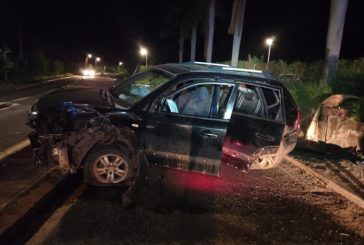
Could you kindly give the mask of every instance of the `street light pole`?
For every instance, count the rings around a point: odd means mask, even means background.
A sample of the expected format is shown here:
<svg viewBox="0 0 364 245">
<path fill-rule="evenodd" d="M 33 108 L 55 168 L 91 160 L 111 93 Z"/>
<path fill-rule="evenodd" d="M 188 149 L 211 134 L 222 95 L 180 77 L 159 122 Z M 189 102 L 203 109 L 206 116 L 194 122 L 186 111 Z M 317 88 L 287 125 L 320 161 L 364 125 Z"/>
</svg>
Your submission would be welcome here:
<svg viewBox="0 0 364 245">
<path fill-rule="evenodd" d="M 147 69 L 148 61 L 148 50 L 145 48 L 141 47 L 140 49 L 140 53 L 143 57 L 144 55 L 146 59 L 145 61 L 145 65 Z"/>
<path fill-rule="evenodd" d="M 97 63 L 98 62 L 100 62 L 101 58 L 100 57 L 96 57 L 95 60 L 95 69 L 96 71 Z"/>
<path fill-rule="evenodd" d="M 266 39 L 266 43 L 268 46 L 268 55 L 267 59 L 266 70 L 268 70 L 269 66 L 270 57 L 271 51 L 271 47 L 273 43 L 274 39 L 275 38 L 268 38 Z"/>
<path fill-rule="evenodd" d="M 147 69 L 148 61 L 148 54 L 147 51 L 145 57 L 146 55 L 146 67 Z"/>
<path fill-rule="evenodd" d="M 86 58 L 85 59 L 85 67 L 87 70 L 88 60 L 90 58 L 92 58 L 92 54 L 87 54 Z"/>
</svg>

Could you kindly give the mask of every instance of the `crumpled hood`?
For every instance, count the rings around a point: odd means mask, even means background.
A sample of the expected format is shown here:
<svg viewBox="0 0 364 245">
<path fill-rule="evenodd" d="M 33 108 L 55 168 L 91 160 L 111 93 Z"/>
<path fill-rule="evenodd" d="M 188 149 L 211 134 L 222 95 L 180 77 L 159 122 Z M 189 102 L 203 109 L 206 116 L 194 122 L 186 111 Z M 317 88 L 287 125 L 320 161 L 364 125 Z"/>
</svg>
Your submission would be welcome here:
<svg viewBox="0 0 364 245">
<path fill-rule="evenodd" d="M 42 96 L 37 100 L 36 105 L 36 111 L 46 111 L 52 108 L 56 108 L 60 106 L 65 102 L 71 102 L 75 104 L 87 104 L 92 107 L 96 107 L 111 108 L 111 107 L 106 100 L 102 98 L 99 92 L 100 89 L 94 88 L 64 88 L 62 89 L 54 90 Z"/>
</svg>

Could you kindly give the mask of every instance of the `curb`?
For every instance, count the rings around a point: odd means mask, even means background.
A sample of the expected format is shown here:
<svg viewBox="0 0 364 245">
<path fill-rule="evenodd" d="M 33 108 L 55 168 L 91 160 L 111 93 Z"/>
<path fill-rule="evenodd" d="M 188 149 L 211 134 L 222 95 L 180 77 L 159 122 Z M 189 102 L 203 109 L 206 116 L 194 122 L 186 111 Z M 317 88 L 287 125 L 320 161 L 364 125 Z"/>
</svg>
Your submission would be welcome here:
<svg viewBox="0 0 364 245">
<path fill-rule="evenodd" d="M 61 183 L 68 179 L 66 175 L 61 175 L 57 168 L 55 167 L 49 169 L 33 181 L 26 187 L 15 195 L 4 202 L 0 206 L 0 219 L 4 219 L 0 224 L 0 244 L 9 244 L 8 242 L 2 243 L 3 236 L 9 233 L 17 224 L 23 220 L 23 216 L 28 217 L 30 212 L 32 218 L 30 220 L 36 219 L 39 214 L 35 215 L 32 210 L 37 209 L 40 202 L 51 193 L 54 193 L 54 189 Z M 30 145 L 30 141 L 26 139 L 0 152 L 0 160 L 1 160 L 20 151 Z M 32 193 L 33 192 L 37 193 L 34 197 Z M 46 201 L 48 206 L 50 201 Z M 60 189 L 56 192 L 59 193 Z M 47 192 L 42 193 L 43 191 Z"/>
<path fill-rule="evenodd" d="M 52 187 L 29 205 L 29 209 L 25 213 L 18 216 L 13 222 L 9 222 L 0 232 L 0 244 L 25 244 L 39 229 L 42 225 L 53 213 L 66 199 L 70 195 L 74 192 L 77 187 L 82 184 L 81 171 L 76 174 L 58 177 L 56 183 L 52 184 Z M 51 170 L 45 177 L 32 186 L 33 188 L 41 187 L 43 182 L 46 182 L 48 175 L 51 179 Z M 17 204 L 17 200 L 14 200 L 13 204 Z M 28 192 L 32 190 L 29 188 Z M 25 197 L 26 193 L 24 193 Z"/>
<path fill-rule="evenodd" d="M 364 209 L 364 199 L 363 199 L 359 196 L 347 190 L 338 184 L 319 173 L 315 171 L 315 170 L 299 161 L 289 156 L 285 156 L 284 159 L 288 161 L 297 167 L 303 170 L 307 173 L 318 179 L 322 182 L 329 188 L 346 198 L 350 201 L 356 204 L 363 209 Z"/>
<path fill-rule="evenodd" d="M 9 89 L 0 90 L 0 95 L 15 91 L 19 91 L 27 89 L 38 86 L 51 82 L 59 80 L 67 79 L 72 77 L 75 75 L 71 75 L 71 76 L 62 77 L 48 80 L 42 81 L 41 82 L 37 82 L 27 85 L 20 87 L 13 88 Z"/>
<path fill-rule="evenodd" d="M 25 195 L 29 193 L 36 188 L 40 186 L 43 182 L 49 178 L 52 172 L 56 170 L 57 169 L 50 169 L 49 171 L 45 173 L 45 174 L 32 184 L 30 185 L 15 196 L 8 201 L 4 203 L 0 206 L 0 215 L 1 215 L 3 211 L 7 209 L 7 207 L 11 206 L 12 204 L 16 202 L 16 200 Z M 1 237 L 1 232 L 0 235 Z"/>
</svg>

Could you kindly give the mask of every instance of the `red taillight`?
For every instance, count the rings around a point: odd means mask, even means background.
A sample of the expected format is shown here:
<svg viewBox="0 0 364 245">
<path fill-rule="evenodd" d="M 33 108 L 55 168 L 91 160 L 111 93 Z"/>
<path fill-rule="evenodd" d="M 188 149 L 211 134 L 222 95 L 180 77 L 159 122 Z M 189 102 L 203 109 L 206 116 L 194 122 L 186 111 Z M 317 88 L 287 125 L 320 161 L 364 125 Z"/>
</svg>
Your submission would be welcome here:
<svg viewBox="0 0 364 245">
<path fill-rule="evenodd" d="M 300 131 L 301 127 L 300 126 L 302 116 L 300 111 L 297 111 L 297 118 L 294 125 L 294 128 L 297 132 Z"/>
</svg>

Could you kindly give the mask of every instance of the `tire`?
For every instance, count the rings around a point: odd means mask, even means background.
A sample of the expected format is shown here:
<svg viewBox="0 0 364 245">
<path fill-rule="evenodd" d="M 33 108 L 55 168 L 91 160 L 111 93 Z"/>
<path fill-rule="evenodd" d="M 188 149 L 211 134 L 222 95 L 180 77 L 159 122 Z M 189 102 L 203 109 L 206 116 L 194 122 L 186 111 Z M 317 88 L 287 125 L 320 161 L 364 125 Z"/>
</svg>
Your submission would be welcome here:
<svg viewBox="0 0 364 245">
<path fill-rule="evenodd" d="M 121 146 L 109 145 L 102 145 L 98 146 L 89 153 L 85 160 L 83 169 L 83 173 L 85 182 L 91 185 L 98 186 L 119 186 L 125 184 L 130 178 L 133 174 L 133 165 L 131 160 L 131 156 L 130 152 Z"/>
</svg>

